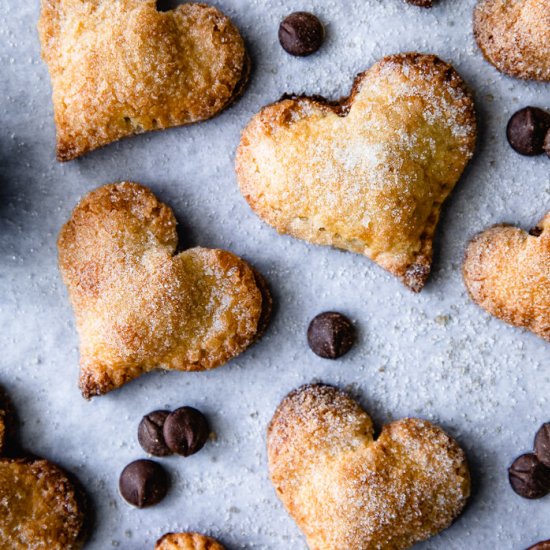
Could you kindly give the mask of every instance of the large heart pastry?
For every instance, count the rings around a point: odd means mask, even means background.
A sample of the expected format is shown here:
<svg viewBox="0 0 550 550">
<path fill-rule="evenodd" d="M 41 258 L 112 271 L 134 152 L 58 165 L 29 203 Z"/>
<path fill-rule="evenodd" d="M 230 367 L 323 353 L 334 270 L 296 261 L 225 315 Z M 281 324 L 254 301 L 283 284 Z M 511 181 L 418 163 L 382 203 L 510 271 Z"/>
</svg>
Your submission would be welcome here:
<svg viewBox="0 0 550 550">
<path fill-rule="evenodd" d="M 398 277 L 413 291 L 421 290 L 429 274 L 432 257 L 432 242 L 442 204 L 457 182 L 474 151 L 476 135 L 476 124 L 473 102 L 460 77 L 451 66 L 434 56 L 410 53 L 387 57 L 357 77 L 350 97 L 337 103 L 331 103 L 317 97 L 296 97 L 282 100 L 265 108 L 253 118 L 243 133 L 236 160 L 236 169 L 242 193 L 256 213 L 279 231 L 314 243 L 330 245 L 364 254 Z"/>
<path fill-rule="evenodd" d="M 310 549 L 315 550 L 387 550 L 405 549 L 436 534 L 449 526 L 462 510 L 470 491 L 469 471 L 464 453 L 455 441 L 430 422 L 417 419 L 404 419 L 385 426 L 378 438 L 374 440 L 372 422 L 369 416 L 354 400 L 335 388 L 323 385 L 307 385 L 289 394 L 278 407 L 268 429 L 268 456 L 271 479 L 279 497 L 306 537 Z"/>
<path fill-rule="evenodd" d="M 502 320 L 516 326 L 526 328 L 550 342 L 550 211 L 530 234 L 514 226 L 497 225 L 477 235 L 470 243 L 466 252 L 463 268 L 464 279 L 471 298 L 486 311 Z"/>
<path fill-rule="evenodd" d="M 0 459 L 0 548 L 8 550 L 74 550 L 81 548 L 83 541 L 85 509 L 84 496 L 80 488 L 58 467 L 43 459 L 7 458 L 3 455 Z M 5 410 L 4 401 L 0 400 L 0 423 L 2 435 L 2 444 L 6 443 L 5 436 L 13 431 L 11 411 Z M 0 454 L 5 453 L 2 447 Z"/>
<path fill-rule="evenodd" d="M 135 183 L 121 183 L 101 187 L 84 197 L 60 232 L 58 243 L 60 269 L 74 309 L 80 338 L 81 369 L 80 386 L 85 397 L 107 393 L 147 371 L 158 368 L 190 371 L 212 369 L 235 357 L 256 340 L 266 323 L 270 306 L 269 294 L 260 275 L 241 259 L 227 251 L 195 248 L 174 255 L 177 244 L 176 221 L 170 208 L 162 203 L 147 189 Z"/>
<path fill-rule="evenodd" d="M 49 68 L 52 82 L 54 111 L 57 130 L 57 160 L 69 160 L 126 136 L 152 130 L 187 124 L 211 118 L 233 102 L 240 94 L 248 78 L 249 64 L 243 39 L 228 17 L 215 8 L 203 4 L 187 3 L 167 12 L 158 12 L 155 0 L 42 0 L 42 11 L 39 26 L 43 57 Z"/>
<path fill-rule="evenodd" d="M 486 59 L 500 71 L 518 78 L 546 81 L 550 81 L 550 0 L 481 0 L 477 5 L 474 12 L 474 33 L 476 40 Z"/>
</svg>

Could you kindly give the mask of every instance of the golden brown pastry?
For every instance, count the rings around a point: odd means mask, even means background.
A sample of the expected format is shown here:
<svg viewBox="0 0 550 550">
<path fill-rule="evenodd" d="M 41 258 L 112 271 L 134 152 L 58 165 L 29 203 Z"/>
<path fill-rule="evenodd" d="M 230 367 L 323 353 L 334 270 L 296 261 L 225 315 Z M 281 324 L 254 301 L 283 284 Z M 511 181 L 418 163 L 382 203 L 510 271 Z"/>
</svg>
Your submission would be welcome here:
<svg viewBox="0 0 550 550">
<path fill-rule="evenodd" d="M 318 244 L 330 245 L 365 255 L 399 278 L 412 290 L 420 292 L 429 274 L 432 258 L 432 242 L 442 204 L 457 182 L 473 153 L 476 139 L 476 124 L 473 101 L 462 80 L 450 65 L 434 56 L 409 53 L 386 57 L 357 78 L 350 97 L 334 104 L 317 97 L 296 97 L 282 100 L 265 108 L 253 118 L 243 133 L 236 160 L 236 168 L 241 191 L 255 212 L 279 231 Z"/>
<path fill-rule="evenodd" d="M 518 228 L 504 225 L 497 225 L 479 234 L 472 240 L 467 249 L 463 267 L 464 280 L 471 298 L 489 313 L 510 324 L 530 330 L 547 341 L 550 341 L 550 211 L 530 234 Z"/>
<path fill-rule="evenodd" d="M 172 210 L 161 202 L 145 187 L 128 182 L 103 186 L 82 199 L 61 231 L 58 242 L 60 269 L 74 309 L 80 338 L 81 369 L 80 386 L 85 397 L 103 394 L 153 369 L 204 370 L 220 366 L 243 351 L 256 340 L 269 315 L 270 301 L 265 286 L 248 264 L 228 251 L 194 248 L 175 255 L 177 244 L 176 222 Z"/>
<path fill-rule="evenodd" d="M 310 549 L 315 550 L 351 549 L 356 550 L 398 550 L 407 548 L 436 534 L 449 526 L 462 510 L 470 491 L 470 476 L 465 454 L 457 443 L 440 429 L 427 421 L 409 418 L 386 425 L 378 438 L 374 441 L 372 421 L 358 403 L 336 388 L 323 385 L 308 385 L 291 392 L 279 406 L 268 428 L 268 456 L 271 479 L 279 497 L 306 537 Z"/>
<path fill-rule="evenodd" d="M 517 78 L 545 81 L 550 81 L 550 0 L 481 0 L 477 5 L 474 12 L 474 33 L 476 40 L 486 59 L 500 71 Z"/>
<path fill-rule="evenodd" d="M 214 539 L 198 533 L 170 533 L 163 536 L 156 544 L 155 550 L 224 550 L 224 547 Z"/>
<path fill-rule="evenodd" d="M 82 547 L 81 535 L 83 530 L 84 516 L 78 492 L 62 470 L 45 460 L 0 459 L 0 548 L 12 550 L 72 550 Z"/>
<path fill-rule="evenodd" d="M 43 0 L 39 29 L 43 58 L 48 65 L 52 82 L 54 111 L 57 130 L 57 158 L 62 161 L 69 160 L 121 138 L 146 131 L 193 123 L 211 118 L 233 102 L 240 94 L 248 78 L 249 64 L 243 39 L 228 17 L 213 7 L 197 3 L 185 3 L 168 12 L 157 12 L 155 0 Z"/>
<path fill-rule="evenodd" d="M 84 531 L 85 505 L 82 491 L 60 468 L 43 459 L 16 459 L 1 457 L 0 462 L 0 548 L 8 550 L 74 550 L 82 547 Z M 14 417 L 9 410 L 6 414 L 0 415 L 0 425 L 4 434 L 13 431 L 10 423 Z"/>
</svg>

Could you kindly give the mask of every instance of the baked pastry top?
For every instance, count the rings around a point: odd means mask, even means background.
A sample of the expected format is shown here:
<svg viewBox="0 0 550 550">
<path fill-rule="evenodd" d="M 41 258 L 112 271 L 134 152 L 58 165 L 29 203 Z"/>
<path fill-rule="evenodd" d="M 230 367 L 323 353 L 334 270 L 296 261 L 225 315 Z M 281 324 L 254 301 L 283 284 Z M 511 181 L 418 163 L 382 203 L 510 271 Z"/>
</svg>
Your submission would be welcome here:
<svg viewBox="0 0 550 550">
<path fill-rule="evenodd" d="M 163 536 L 156 544 L 155 550 L 223 550 L 225 548 L 214 539 L 198 533 L 170 533 Z"/>
<path fill-rule="evenodd" d="M 548 212 L 540 223 L 530 234 L 518 228 L 504 225 L 497 225 L 477 235 L 470 243 L 466 252 L 463 268 L 464 281 L 472 300 L 491 314 L 510 324 L 528 329 L 550 342 L 550 212 Z"/>
<path fill-rule="evenodd" d="M 9 400 L 2 389 L 0 391 L 0 548 L 8 550 L 75 550 L 82 547 L 84 529 L 85 507 L 84 496 L 81 490 L 60 468 L 44 459 L 6 458 L 6 449 L 12 451 L 14 413 Z"/>
<path fill-rule="evenodd" d="M 63 471 L 46 460 L 0 459 L 0 544 L 0 548 L 12 550 L 71 550 L 83 547 L 81 537 L 84 521 L 84 517 L 78 493 Z"/>
<path fill-rule="evenodd" d="M 357 78 L 350 97 L 334 104 L 318 97 L 291 97 L 266 107 L 255 116 L 243 132 L 236 159 L 236 169 L 242 193 L 254 211 L 277 230 L 314 243 L 329 245 L 366 255 L 400 279 L 415 292 L 421 290 L 429 274 L 432 257 L 432 242 L 442 204 L 457 182 L 473 153 L 476 139 L 476 123 L 473 101 L 461 78 L 451 66 L 434 56 L 409 53 L 386 57 Z"/>
<path fill-rule="evenodd" d="M 486 59 L 500 71 L 518 78 L 546 81 L 550 81 L 550 0 L 481 0 L 477 5 L 474 12 L 474 33 L 476 40 Z"/>
<path fill-rule="evenodd" d="M 373 439 L 373 425 L 369 416 L 356 401 L 335 388 L 323 385 L 302 386 L 288 395 L 279 406 L 268 428 L 268 455 L 270 475 L 277 494 L 306 537 L 309 547 L 313 550 L 353 549 L 358 550 L 385 549 L 398 550 L 408 548 L 448 527 L 462 510 L 470 491 L 469 470 L 464 453 L 455 441 L 430 422 L 409 418 L 386 425 L 377 439 Z"/>
<path fill-rule="evenodd" d="M 265 325 L 270 309 L 269 294 L 259 275 L 245 262 L 228 251 L 194 248 L 175 255 L 177 243 L 176 222 L 172 210 L 156 198 L 151 191 L 137 184 L 126 182 L 104 186 L 90 193 L 82 199 L 61 231 L 58 240 L 59 266 L 74 309 L 80 340 L 81 368 L 80 385 L 84 396 L 89 397 L 105 393 L 152 369 L 203 370 L 218 367 L 240 353 L 256 340 Z"/>
<path fill-rule="evenodd" d="M 48 66 L 52 80 L 54 112 L 57 131 L 57 156 L 59 160 L 69 160 L 126 136 L 152 130 L 187 124 L 211 118 L 233 102 L 240 94 L 248 78 L 248 57 L 242 37 L 229 18 L 214 7 L 196 3 L 185 3 L 168 12 L 157 12 L 155 0 L 43 0 L 39 28 L 43 57 Z"/>
</svg>

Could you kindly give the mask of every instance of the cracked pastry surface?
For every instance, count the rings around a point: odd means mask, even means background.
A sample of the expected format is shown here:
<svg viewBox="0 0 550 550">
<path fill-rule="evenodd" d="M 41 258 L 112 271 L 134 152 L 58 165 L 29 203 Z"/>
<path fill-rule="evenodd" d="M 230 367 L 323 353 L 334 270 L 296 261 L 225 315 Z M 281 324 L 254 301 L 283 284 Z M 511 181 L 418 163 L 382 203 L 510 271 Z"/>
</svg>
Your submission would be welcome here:
<svg viewBox="0 0 550 550">
<path fill-rule="evenodd" d="M 474 12 L 474 33 L 476 40 L 486 59 L 500 71 L 517 78 L 550 81 L 550 0 L 481 0 L 477 5 Z"/>
<path fill-rule="evenodd" d="M 463 275 L 466 286 L 473 301 L 492 315 L 512 325 L 527 328 L 550 343 L 550 211 L 530 234 L 516 227 L 504 225 L 497 225 L 477 235 L 470 243 L 467 249 L 463 266 Z"/>
<path fill-rule="evenodd" d="M 462 510 L 470 491 L 470 476 L 465 454 L 457 443 L 436 426 L 424 420 L 408 418 L 385 425 L 378 439 L 374 440 L 372 421 L 358 403 L 336 388 L 324 385 L 306 385 L 290 393 L 278 407 L 268 429 L 268 457 L 271 480 L 279 497 L 306 537 L 309 548 L 313 550 L 332 550 L 338 548 L 393 550 L 405 549 L 436 534 L 449 526 Z"/>
<path fill-rule="evenodd" d="M 54 113 L 57 132 L 57 160 L 70 160 L 92 150 L 127 136 L 148 131 L 193 123 L 211 118 L 233 102 L 240 94 L 248 78 L 249 60 L 242 37 L 229 18 L 214 7 L 197 3 L 185 3 L 168 12 L 157 12 L 155 0 L 43 0 L 39 28 L 43 58 L 48 66 L 52 82 Z"/>
<path fill-rule="evenodd" d="M 332 103 L 317 97 L 290 97 L 266 107 L 254 117 L 243 132 L 236 159 L 236 169 L 241 192 L 257 215 L 280 232 L 318 244 L 330 245 L 365 255 L 399 278 L 412 290 L 419 291 L 424 285 L 431 267 L 433 237 L 443 202 L 456 184 L 473 153 L 476 139 L 476 123 L 473 101 L 461 78 L 451 66 L 434 56 L 411 53 L 388 56 L 357 77 L 350 97 L 339 102 Z"/>
<path fill-rule="evenodd" d="M 196 533 L 170 533 L 163 536 L 156 544 L 155 550 L 224 550 L 224 547 L 211 537 Z"/>
<path fill-rule="evenodd" d="M 84 396 L 100 395 L 118 387 L 145 372 L 158 368 L 187 371 L 212 369 L 221 365 L 242 352 L 257 339 L 269 316 L 270 304 L 269 293 L 260 278 L 247 263 L 230 252 L 196 247 L 175 255 L 177 243 L 176 222 L 172 210 L 161 202 L 146 188 L 134 183 L 125 182 L 105 186 L 93 191 L 82 199 L 61 231 L 58 240 L 59 266 L 74 309 L 80 340 L 81 371 L 80 384 Z"/>
</svg>

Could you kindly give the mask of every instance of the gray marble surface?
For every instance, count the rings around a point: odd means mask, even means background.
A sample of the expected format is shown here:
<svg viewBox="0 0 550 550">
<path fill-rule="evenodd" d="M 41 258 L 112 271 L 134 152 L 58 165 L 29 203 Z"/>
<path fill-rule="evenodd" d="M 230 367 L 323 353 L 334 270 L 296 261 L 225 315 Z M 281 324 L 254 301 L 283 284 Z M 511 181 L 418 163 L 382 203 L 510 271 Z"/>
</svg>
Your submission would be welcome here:
<svg viewBox="0 0 550 550">
<path fill-rule="evenodd" d="M 536 224 L 550 206 L 550 164 L 547 158 L 521 158 L 506 144 L 504 126 L 514 110 L 529 104 L 550 107 L 550 85 L 524 82 L 503 76 L 483 60 L 472 38 L 471 15 L 475 0 L 443 1 L 431 11 L 408 6 L 401 0 L 216 0 L 215 4 L 232 16 L 248 41 L 256 65 L 248 91 L 238 104 L 211 122 L 128 139 L 64 165 L 54 159 L 54 129 L 48 72 L 40 59 L 37 33 L 38 1 L 0 0 L 0 285 L 0 382 L 10 391 L 23 422 L 21 434 L 25 446 L 78 474 L 96 506 L 96 525 L 87 548 L 153 549 L 155 539 L 165 531 L 191 529 L 216 534 L 229 548 L 305 549 L 303 538 L 274 495 L 266 470 L 265 428 L 280 398 L 296 386 L 315 379 L 352 388 L 378 424 L 412 414 L 437 421 L 462 442 L 471 460 L 475 483 L 470 505 L 453 527 L 419 547 L 427 549 L 522 549 L 542 538 L 550 538 L 550 497 L 533 503 L 517 497 L 508 486 L 506 469 L 515 456 L 530 449 L 536 428 L 549 419 L 550 349 L 541 339 L 491 318 L 469 301 L 459 271 L 466 242 L 474 233 L 496 222 L 511 222 L 527 229 Z M 305 92 L 337 97 L 349 92 L 353 76 L 386 54 L 411 50 L 435 53 L 453 63 L 475 92 L 480 124 L 479 151 L 444 210 L 437 236 L 434 273 L 424 291 L 416 296 L 365 258 L 281 237 L 254 216 L 239 193 L 232 165 L 240 131 L 253 113 L 285 92 Z M 78 352 L 73 316 L 56 265 L 56 235 L 81 195 L 97 186 L 124 178 L 147 184 L 174 209 L 182 225 L 185 244 L 227 248 L 249 259 L 268 277 L 277 300 L 276 317 L 262 341 L 230 364 L 210 373 L 157 373 L 146 376 L 109 395 L 87 402 L 77 390 Z M 144 456 L 135 437 L 140 416 L 153 409 L 186 404 L 201 408 L 210 418 L 218 438 L 194 457 L 163 459 L 173 479 L 173 489 L 162 504 L 147 510 L 133 510 L 122 501 L 117 490 L 118 475 L 127 462 Z M 349 355 L 335 363 L 316 358 L 305 345 L 305 330 L 310 317 L 327 308 L 347 313 L 356 321 L 361 340 Z M 327 25 L 328 39 L 320 54 L 308 59 L 291 58 L 277 45 L 277 28 L 282 16 L 298 9 L 315 10 Z"/>
</svg>

